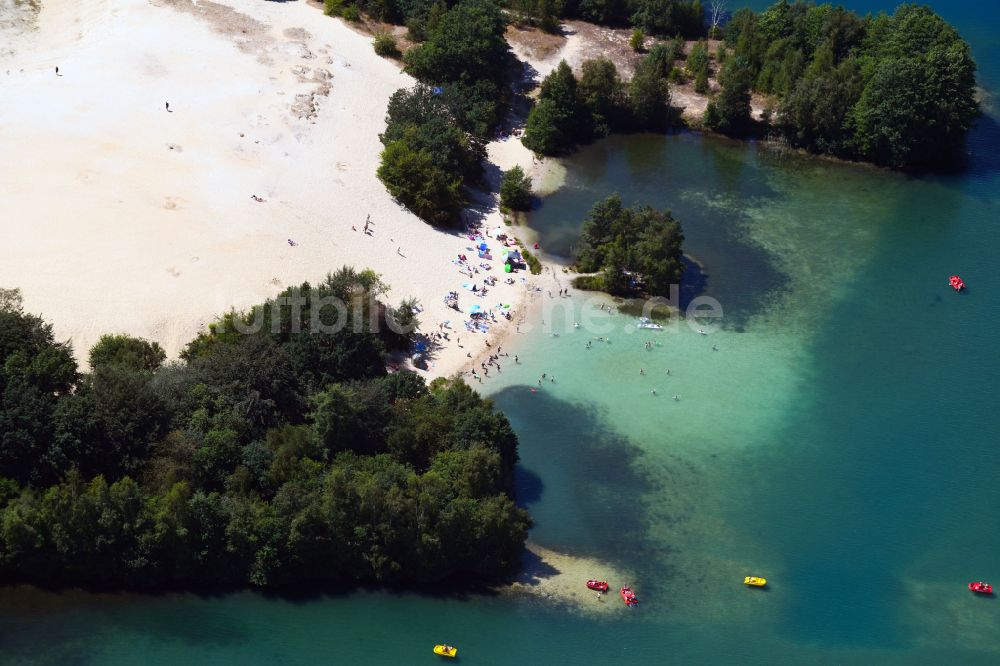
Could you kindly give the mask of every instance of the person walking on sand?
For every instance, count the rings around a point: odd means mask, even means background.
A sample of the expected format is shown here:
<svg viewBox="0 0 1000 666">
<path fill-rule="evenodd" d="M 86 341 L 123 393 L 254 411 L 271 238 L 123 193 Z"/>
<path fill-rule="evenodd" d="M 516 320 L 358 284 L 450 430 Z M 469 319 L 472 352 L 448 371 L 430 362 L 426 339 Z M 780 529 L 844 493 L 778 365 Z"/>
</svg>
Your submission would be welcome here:
<svg viewBox="0 0 1000 666">
<path fill-rule="evenodd" d="M 170 112 L 169 101 L 165 102 L 165 108 L 167 112 Z"/>
<path fill-rule="evenodd" d="M 58 76 L 60 76 L 59 69 L 59 67 L 57 66 L 55 66 L 55 74 Z"/>
</svg>

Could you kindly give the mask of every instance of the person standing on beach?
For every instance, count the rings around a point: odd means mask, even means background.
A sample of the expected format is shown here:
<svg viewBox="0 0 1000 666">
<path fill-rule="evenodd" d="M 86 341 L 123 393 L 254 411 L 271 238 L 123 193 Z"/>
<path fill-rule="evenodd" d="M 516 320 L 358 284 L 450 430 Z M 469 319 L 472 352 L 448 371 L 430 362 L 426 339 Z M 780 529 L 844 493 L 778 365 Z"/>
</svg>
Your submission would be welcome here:
<svg viewBox="0 0 1000 666">
<path fill-rule="evenodd" d="M 169 101 L 165 102 L 165 108 L 167 112 L 170 112 Z"/>
<path fill-rule="evenodd" d="M 59 72 L 59 67 L 57 66 L 55 66 L 55 73 L 58 77 L 60 75 Z"/>
</svg>

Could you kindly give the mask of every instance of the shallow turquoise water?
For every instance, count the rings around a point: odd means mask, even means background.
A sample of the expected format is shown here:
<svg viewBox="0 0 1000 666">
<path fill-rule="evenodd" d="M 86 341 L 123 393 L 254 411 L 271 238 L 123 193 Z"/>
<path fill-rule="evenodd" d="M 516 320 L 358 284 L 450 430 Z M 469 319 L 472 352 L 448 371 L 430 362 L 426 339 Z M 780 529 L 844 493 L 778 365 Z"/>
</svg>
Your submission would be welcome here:
<svg viewBox="0 0 1000 666">
<path fill-rule="evenodd" d="M 688 251 L 704 266 L 704 291 L 724 305 L 723 328 L 704 337 L 684 326 L 657 334 L 633 332 L 628 316 L 609 319 L 611 343 L 584 349 L 587 333 L 567 327 L 558 338 L 540 329 L 514 342 L 523 362 L 485 386 L 510 416 L 522 439 L 519 492 L 538 522 L 531 538 L 550 548 L 600 557 L 634 571 L 643 606 L 613 619 L 594 618 L 534 599 L 444 598 L 374 592 L 301 600 L 273 599 L 250 593 L 217 597 L 94 595 L 8 591 L 0 595 L 0 645 L 5 663 L 110 664 L 433 663 L 429 645 L 442 640 L 460 645 L 463 664 L 738 663 L 997 663 L 1000 604 L 972 597 L 963 586 L 971 579 L 1000 579 L 1000 544 L 996 396 L 1000 278 L 993 263 L 1000 247 L 1000 133 L 989 119 L 971 138 L 971 169 L 959 176 L 915 179 L 870 169 L 785 156 L 766 149 L 693 136 L 617 138 L 592 147 L 570 162 L 566 187 L 548 199 L 532 220 L 549 252 L 568 249 L 585 209 L 607 193 L 671 208 L 686 227 Z M 988 90 L 1000 82 L 999 7 L 968 1 L 939 7 L 972 43 Z M 745 590 L 739 580 L 752 571 L 772 579 L 769 591 Z M 945 279 L 957 271 L 971 287 L 963 297 L 952 294 Z M 570 322 L 591 306 L 575 296 Z M 890 3 L 846 3 L 858 9 L 880 8 Z M 557 378 L 538 389 L 536 381 L 543 371 Z"/>
</svg>

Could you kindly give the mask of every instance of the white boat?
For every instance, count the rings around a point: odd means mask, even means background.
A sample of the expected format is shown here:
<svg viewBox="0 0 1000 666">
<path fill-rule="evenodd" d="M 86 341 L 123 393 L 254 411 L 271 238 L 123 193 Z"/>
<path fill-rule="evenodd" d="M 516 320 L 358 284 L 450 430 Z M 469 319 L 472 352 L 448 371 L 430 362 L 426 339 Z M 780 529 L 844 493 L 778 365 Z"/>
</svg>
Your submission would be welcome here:
<svg viewBox="0 0 1000 666">
<path fill-rule="evenodd" d="M 663 326 L 660 325 L 653 322 L 648 318 L 643 317 L 639 319 L 639 323 L 637 324 L 637 328 L 641 329 L 656 330 L 663 330 Z"/>
</svg>

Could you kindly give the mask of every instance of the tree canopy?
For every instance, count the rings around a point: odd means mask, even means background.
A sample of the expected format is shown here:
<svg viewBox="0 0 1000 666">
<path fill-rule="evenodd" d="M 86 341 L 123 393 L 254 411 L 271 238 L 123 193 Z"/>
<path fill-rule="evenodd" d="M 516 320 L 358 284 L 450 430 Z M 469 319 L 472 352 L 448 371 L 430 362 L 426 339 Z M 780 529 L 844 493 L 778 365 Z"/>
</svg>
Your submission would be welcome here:
<svg viewBox="0 0 1000 666">
<path fill-rule="evenodd" d="M 454 225 L 466 198 L 462 189 L 463 184 L 472 184 L 481 174 L 485 151 L 482 143 L 499 123 L 506 108 L 508 93 L 508 73 L 511 57 L 505 37 L 506 19 L 493 0 L 463 0 L 450 8 L 442 3 L 406 5 L 405 15 L 415 17 L 414 30 L 426 40 L 405 54 L 405 70 L 421 82 L 409 90 L 401 89 L 393 95 L 388 108 L 386 132 L 380 137 L 384 146 L 377 175 L 394 197 L 423 219 L 437 225 Z"/>
<path fill-rule="evenodd" d="M 528 115 L 523 141 L 525 146 L 536 152 L 548 155 L 558 155 L 568 153 L 579 145 L 614 132 L 662 131 L 668 126 L 670 96 L 666 72 L 662 64 L 662 53 L 655 49 L 640 62 L 631 81 L 626 85 L 621 79 L 612 61 L 604 57 L 583 62 L 579 81 L 564 60 L 543 80 L 538 102 Z"/>
<path fill-rule="evenodd" d="M 961 154 L 964 137 L 979 115 L 975 84 L 975 66 L 968 45 L 955 30 L 928 7 L 903 3 L 891 14 L 863 17 L 838 6 L 781 0 L 759 14 L 744 9 L 737 12 L 727 26 L 726 41 L 745 69 L 729 88 L 723 83 L 714 119 L 723 123 L 718 129 L 740 133 L 747 127 L 724 123 L 741 95 L 747 79 L 753 90 L 778 97 L 777 128 L 792 144 L 816 152 L 822 152 L 904 169 L 936 167 L 950 162 Z"/>
<path fill-rule="evenodd" d="M 387 307 L 379 299 L 386 287 L 374 273 L 343 268 L 315 286 L 306 283 L 248 311 L 226 314 L 186 347 L 182 361 L 164 365 L 157 345 L 125 336 L 104 336 L 91 351 L 92 372 L 79 374 L 68 345 L 53 340 L 51 325 L 23 311 L 13 291 L 0 292 L 0 576 L 7 580 L 50 584 L 139 588 L 245 586 L 269 587 L 361 581 L 432 581 L 462 573 L 495 578 L 517 566 L 530 520 L 512 499 L 517 440 L 506 418 L 462 382 L 438 380 L 429 385 L 411 372 L 386 373 L 385 352 L 409 347 L 412 309 Z"/>
<path fill-rule="evenodd" d="M 578 286 L 592 287 L 617 295 L 631 295 L 643 293 L 669 297 L 671 285 L 679 284 L 684 268 L 682 260 L 683 233 L 679 224 L 668 211 L 658 211 L 648 206 L 624 207 L 619 195 L 615 194 L 595 204 L 591 209 L 583 226 L 580 242 L 574 252 L 577 270 L 583 273 L 599 273 L 599 279 L 579 281 Z"/>
<path fill-rule="evenodd" d="M 454 223 L 465 201 L 460 185 L 477 180 L 482 173 L 482 162 L 486 156 L 482 142 L 459 127 L 452 110 L 444 98 L 427 85 L 417 83 L 413 88 L 397 90 L 390 99 L 386 118 L 387 128 L 380 138 L 385 147 L 377 174 L 390 192 L 420 217 L 435 224 L 446 225 Z"/>
</svg>

